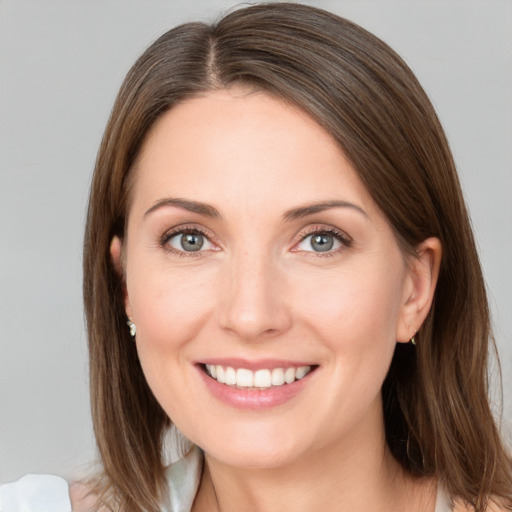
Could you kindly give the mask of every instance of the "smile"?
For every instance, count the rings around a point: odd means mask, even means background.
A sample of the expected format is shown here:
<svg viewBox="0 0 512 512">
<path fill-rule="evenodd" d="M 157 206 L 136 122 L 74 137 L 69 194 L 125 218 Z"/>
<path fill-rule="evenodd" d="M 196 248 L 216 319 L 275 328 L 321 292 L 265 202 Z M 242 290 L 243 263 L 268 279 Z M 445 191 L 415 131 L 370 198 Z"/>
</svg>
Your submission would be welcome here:
<svg viewBox="0 0 512 512">
<path fill-rule="evenodd" d="M 273 387 L 277 387 L 292 383 L 303 378 L 312 371 L 312 366 L 287 367 L 268 369 L 265 368 L 254 371 L 244 368 L 235 368 L 228 366 L 206 364 L 204 367 L 207 374 L 219 383 L 235 388 L 252 389 L 267 389 Z"/>
<path fill-rule="evenodd" d="M 309 364 L 305 361 L 288 361 L 271 359 L 254 361 L 232 358 L 234 359 L 215 359 L 198 362 L 195 365 L 201 378 L 210 394 L 224 404 L 237 409 L 264 411 L 291 402 L 307 388 L 311 387 L 310 382 L 314 381 L 319 368 L 318 364 Z"/>
</svg>

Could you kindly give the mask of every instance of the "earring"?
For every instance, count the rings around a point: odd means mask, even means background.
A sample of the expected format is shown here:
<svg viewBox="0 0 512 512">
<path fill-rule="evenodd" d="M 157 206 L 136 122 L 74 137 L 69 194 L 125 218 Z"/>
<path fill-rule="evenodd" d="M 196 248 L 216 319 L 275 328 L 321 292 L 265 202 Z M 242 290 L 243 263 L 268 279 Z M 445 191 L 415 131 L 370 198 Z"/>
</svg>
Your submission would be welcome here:
<svg viewBox="0 0 512 512">
<path fill-rule="evenodd" d="M 410 340 L 411 344 L 415 346 L 416 346 L 416 341 L 414 336 L 412 336 L 412 338 Z"/>
<path fill-rule="evenodd" d="M 128 327 L 129 325 L 130 335 L 133 337 L 135 337 L 136 333 L 136 327 L 135 323 L 134 323 L 130 320 L 128 320 L 127 323 Z"/>
</svg>

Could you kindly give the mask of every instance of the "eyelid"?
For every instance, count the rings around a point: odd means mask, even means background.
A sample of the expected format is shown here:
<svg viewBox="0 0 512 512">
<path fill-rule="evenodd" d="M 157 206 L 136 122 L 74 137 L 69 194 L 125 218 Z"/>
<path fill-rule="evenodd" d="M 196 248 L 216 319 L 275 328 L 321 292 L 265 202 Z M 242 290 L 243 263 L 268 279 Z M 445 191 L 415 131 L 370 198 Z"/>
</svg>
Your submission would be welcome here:
<svg viewBox="0 0 512 512">
<path fill-rule="evenodd" d="M 321 224 L 314 224 L 303 229 L 296 235 L 292 249 L 293 252 L 306 252 L 315 254 L 317 256 L 327 256 L 335 254 L 340 250 L 351 246 L 354 240 L 344 231 L 331 225 Z M 297 248 L 298 245 L 309 237 L 316 234 L 328 234 L 333 236 L 341 243 L 341 247 L 337 249 L 328 251 L 324 253 L 313 251 L 303 251 Z"/>
<path fill-rule="evenodd" d="M 213 240 L 213 236 L 209 231 L 202 227 L 192 224 L 185 224 L 176 226 L 166 230 L 159 240 L 159 245 L 166 250 L 179 256 L 192 256 L 190 257 L 204 256 L 204 253 L 215 251 L 219 251 L 220 249 L 219 245 Z M 191 251 L 183 251 L 175 248 L 169 245 L 168 241 L 179 234 L 196 233 L 202 235 L 207 241 L 215 247 L 205 250 Z"/>
</svg>

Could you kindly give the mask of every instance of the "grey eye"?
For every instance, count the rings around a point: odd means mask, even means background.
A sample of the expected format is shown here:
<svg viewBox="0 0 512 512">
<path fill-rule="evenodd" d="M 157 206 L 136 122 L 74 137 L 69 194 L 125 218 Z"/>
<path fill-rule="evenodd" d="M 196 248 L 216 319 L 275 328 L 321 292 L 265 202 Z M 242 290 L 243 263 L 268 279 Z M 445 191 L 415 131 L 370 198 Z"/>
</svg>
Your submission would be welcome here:
<svg viewBox="0 0 512 512">
<path fill-rule="evenodd" d="M 197 251 L 201 249 L 204 243 L 204 237 L 199 234 L 195 234 L 190 233 L 182 235 L 180 240 L 181 246 L 185 251 Z"/>
<path fill-rule="evenodd" d="M 334 245 L 334 236 L 327 234 L 317 234 L 311 236 L 310 244 L 314 251 L 319 252 L 324 252 L 328 251 L 332 249 Z"/>
<path fill-rule="evenodd" d="M 176 234 L 169 238 L 168 243 L 172 248 L 182 252 L 197 252 L 201 250 L 208 250 L 212 248 L 212 244 L 204 235 L 199 232 L 181 232 Z"/>
<path fill-rule="evenodd" d="M 343 245 L 348 245 L 348 243 L 339 236 L 333 233 L 325 232 L 316 232 L 304 237 L 297 246 L 297 249 L 301 251 L 317 253 L 323 253 L 337 250 Z"/>
</svg>

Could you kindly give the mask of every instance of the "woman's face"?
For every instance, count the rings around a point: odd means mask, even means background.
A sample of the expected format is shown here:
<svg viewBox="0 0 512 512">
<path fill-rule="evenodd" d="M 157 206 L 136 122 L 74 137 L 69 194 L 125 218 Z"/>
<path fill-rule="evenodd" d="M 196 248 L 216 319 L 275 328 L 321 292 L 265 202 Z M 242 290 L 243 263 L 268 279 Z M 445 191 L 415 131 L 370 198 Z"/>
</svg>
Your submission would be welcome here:
<svg viewBox="0 0 512 512">
<path fill-rule="evenodd" d="M 177 427 L 212 457 L 231 465 L 258 467 L 279 466 L 320 450 L 341 448 L 359 437 L 383 431 L 380 391 L 397 341 L 407 341 L 417 328 L 415 298 L 419 280 L 401 252 L 390 227 L 333 139 L 315 122 L 299 110 L 264 93 L 235 89 L 210 93 L 183 102 L 162 116 L 148 135 L 137 160 L 125 242 L 126 313 L 137 325 L 136 343 L 141 365 L 154 395 Z M 114 238 L 111 253 L 119 266 L 120 241 Z"/>
</svg>

